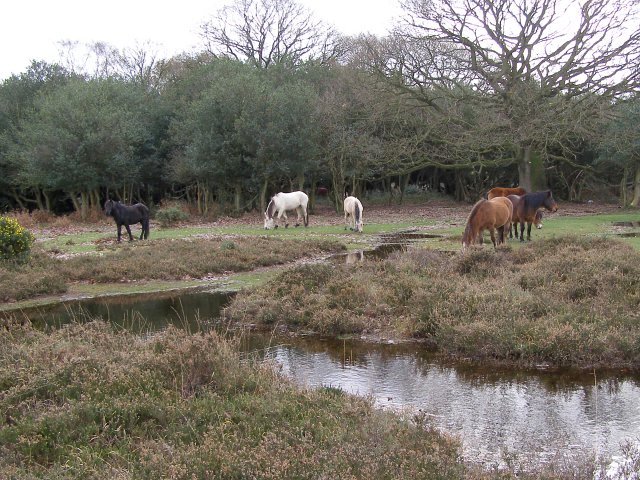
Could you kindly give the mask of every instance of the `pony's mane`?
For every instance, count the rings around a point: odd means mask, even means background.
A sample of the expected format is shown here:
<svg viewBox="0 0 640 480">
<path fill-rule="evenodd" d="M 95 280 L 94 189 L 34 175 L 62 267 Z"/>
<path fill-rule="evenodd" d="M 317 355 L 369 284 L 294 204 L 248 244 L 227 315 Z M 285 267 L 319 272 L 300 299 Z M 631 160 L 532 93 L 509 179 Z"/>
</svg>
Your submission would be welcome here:
<svg viewBox="0 0 640 480">
<path fill-rule="evenodd" d="M 468 244 L 471 239 L 473 221 L 478 212 L 480 207 L 483 203 L 489 201 L 485 199 L 480 199 L 473 207 L 468 217 L 466 226 L 465 230 L 463 234 L 463 242 L 466 240 Z"/>
<path fill-rule="evenodd" d="M 274 213 L 275 207 L 274 197 L 272 197 L 268 205 L 267 210 L 267 216 L 268 218 L 272 218 Z"/>
<path fill-rule="evenodd" d="M 524 197 L 525 205 L 528 206 L 532 206 L 537 207 L 541 206 L 544 202 L 547 196 L 550 192 L 550 190 L 546 190 L 544 191 L 532 192 L 525 195 Z"/>
</svg>

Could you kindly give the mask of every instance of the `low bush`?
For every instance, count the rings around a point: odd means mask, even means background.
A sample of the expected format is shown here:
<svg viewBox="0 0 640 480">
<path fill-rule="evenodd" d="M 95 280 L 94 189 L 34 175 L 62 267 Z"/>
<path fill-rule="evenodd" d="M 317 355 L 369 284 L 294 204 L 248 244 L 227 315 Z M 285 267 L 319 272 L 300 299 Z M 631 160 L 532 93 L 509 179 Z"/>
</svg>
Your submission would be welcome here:
<svg viewBox="0 0 640 480">
<path fill-rule="evenodd" d="M 181 222 L 185 221 L 189 218 L 189 214 L 182 209 L 179 205 L 175 205 L 171 205 L 162 207 L 155 212 L 155 219 L 160 223 L 161 227 L 166 227 L 173 226 Z"/>
<path fill-rule="evenodd" d="M 28 259 L 35 237 L 27 230 L 15 219 L 10 217 L 0 216 L 0 261 L 14 261 L 23 262 Z"/>
</svg>

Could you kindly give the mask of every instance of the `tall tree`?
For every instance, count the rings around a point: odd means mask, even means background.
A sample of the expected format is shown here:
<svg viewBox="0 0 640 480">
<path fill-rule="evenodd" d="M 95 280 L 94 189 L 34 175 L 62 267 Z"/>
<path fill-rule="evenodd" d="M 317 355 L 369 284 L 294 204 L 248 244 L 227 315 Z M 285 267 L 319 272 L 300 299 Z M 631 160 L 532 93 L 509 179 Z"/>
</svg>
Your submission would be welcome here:
<svg viewBox="0 0 640 480">
<path fill-rule="evenodd" d="M 101 202 L 100 193 L 104 187 L 116 193 L 124 200 L 129 201 L 139 181 L 139 175 L 142 164 L 139 154 L 145 150 L 144 145 L 150 141 L 149 123 L 142 114 L 146 93 L 141 87 L 115 80 L 96 80 L 86 81 L 77 79 L 39 98 L 34 113 L 24 121 L 16 143 L 10 156 L 19 170 L 19 181 L 23 186 L 39 189 L 46 197 L 47 193 L 58 190 L 66 192 L 77 210 L 85 217 L 90 207 L 97 207 Z"/>
<path fill-rule="evenodd" d="M 640 95 L 633 98 L 626 99 L 617 103 L 614 108 L 615 115 L 606 127 L 599 154 L 598 163 L 604 166 L 609 170 L 613 168 L 621 173 L 621 198 L 623 205 L 629 205 L 635 207 L 640 206 L 640 128 Z M 632 186 L 632 195 L 631 200 L 627 202 L 627 189 L 630 182 Z"/>
<path fill-rule="evenodd" d="M 489 131 L 484 124 L 482 139 L 496 138 L 496 145 L 508 145 L 519 168 L 520 184 L 526 188 L 542 187 L 544 182 L 543 162 L 546 146 L 578 132 L 586 136 L 592 133 L 594 125 L 589 120 L 600 111 L 603 101 L 624 95 L 638 86 L 640 79 L 640 31 L 638 27 L 638 3 L 633 0 L 608 1 L 596 0 L 565 1 L 559 0 L 403 0 L 403 5 L 408 13 L 405 28 L 397 33 L 411 49 L 405 50 L 386 66 L 407 87 L 422 96 L 426 104 L 433 106 L 436 98 L 445 95 L 458 101 L 479 102 L 482 108 L 493 113 Z"/>
<path fill-rule="evenodd" d="M 310 12 L 294 0 L 237 0 L 219 11 L 215 17 L 202 25 L 202 36 L 208 51 L 215 56 L 227 56 L 236 60 L 247 61 L 257 67 L 264 68 L 283 63 L 295 66 L 308 59 L 331 60 L 339 53 L 339 43 L 333 30 L 314 18 Z"/>
</svg>

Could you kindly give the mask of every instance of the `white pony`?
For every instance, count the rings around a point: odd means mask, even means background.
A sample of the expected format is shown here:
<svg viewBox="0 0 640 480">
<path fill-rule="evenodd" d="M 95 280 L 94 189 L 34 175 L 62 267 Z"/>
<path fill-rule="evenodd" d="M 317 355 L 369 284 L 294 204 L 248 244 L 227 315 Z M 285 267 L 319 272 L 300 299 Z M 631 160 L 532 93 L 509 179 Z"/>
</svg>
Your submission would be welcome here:
<svg viewBox="0 0 640 480">
<path fill-rule="evenodd" d="M 306 228 L 308 225 L 308 215 L 307 211 L 308 197 L 303 191 L 296 191 L 288 193 L 280 192 L 272 197 L 265 212 L 264 228 L 267 229 L 277 228 L 278 226 L 275 222 L 275 216 L 277 213 L 277 220 L 284 216 L 285 222 L 285 228 L 289 226 L 286 211 L 296 210 L 297 214 L 297 222 L 295 226 L 299 226 L 302 219 Z"/>
<path fill-rule="evenodd" d="M 357 197 L 349 196 L 344 199 L 344 210 L 345 222 L 346 224 L 345 229 L 348 227 L 355 231 L 362 232 L 363 230 L 363 208 L 361 203 Z"/>
</svg>

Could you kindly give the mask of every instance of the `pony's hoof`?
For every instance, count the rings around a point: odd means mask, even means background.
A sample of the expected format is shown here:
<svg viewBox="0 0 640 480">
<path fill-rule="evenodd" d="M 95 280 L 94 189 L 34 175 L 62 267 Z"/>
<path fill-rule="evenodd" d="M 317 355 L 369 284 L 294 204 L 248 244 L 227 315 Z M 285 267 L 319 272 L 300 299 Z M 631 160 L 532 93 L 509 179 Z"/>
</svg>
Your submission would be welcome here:
<svg viewBox="0 0 640 480">
<path fill-rule="evenodd" d="M 275 224 L 274 229 L 277 229 L 278 227 L 278 225 L 276 225 Z"/>
<path fill-rule="evenodd" d="M 301 225 L 297 223 L 296 225 L 295 223 L 295 227 L 299 227 Z"/>
</svg>

